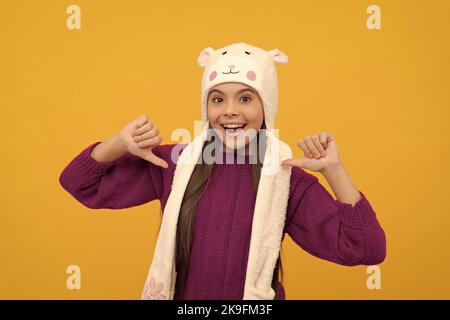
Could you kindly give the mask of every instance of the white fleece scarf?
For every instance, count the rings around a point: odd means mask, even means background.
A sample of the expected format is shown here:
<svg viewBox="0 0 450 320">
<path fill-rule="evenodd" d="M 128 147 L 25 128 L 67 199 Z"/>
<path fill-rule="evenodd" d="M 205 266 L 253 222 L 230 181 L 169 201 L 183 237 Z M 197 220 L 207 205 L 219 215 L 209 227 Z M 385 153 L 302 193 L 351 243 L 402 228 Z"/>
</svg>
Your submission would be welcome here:
<svg viewBox="0 0 450 320">
<path fill-rule="evenodd" d="M 153 258 L 141 299 L 173 299 L 175 292 L 176 274 L 176 238 L 178 218 L 185 191 L 197 162 L 203 149 L 203 144 L 207 137 L 209 123 L 206 119 L 206 99 L 208 90 L 220 82 L 240 82 L 250 85 L 257 90 L 263 100 L 265 121 L 267 128 L 265 137 L 266 146 L 262 170 L 257 193 L 252 226 L 249 254 L 245 282 L 243 300 L 273 300 L 276 294 L 271 285 L 274 271 L 280 252 L 289 193 L 291 168 L 282 166 L 281 161 L 293 157 L 289 146 L 277 138 L 273 125 L 277 106 L 276 74 L 274 74 L 274 62 L 287 63 L 287 57 L 277 49 L 268 51 L 243 43 L 238 43 L 216 50 L 205 48 L 199 56 L 198 64 L 207 67 L 202 82 L 202 107 L 203 125 L 202 132 L 184 148 L 178 159 L 172 184 L 172 188 L 165 208 Z M 217 74 L 216 69 L 233 62 L 233 69 L 237 65 L 243 72 Z M 249 57 L 248 51 L 252 54 L 259 54 L 259 58 Z M 224 58 L 224 51 L 231 54 Z M 211 76 L 215 71 L 217 76 Z"/>
</svg>

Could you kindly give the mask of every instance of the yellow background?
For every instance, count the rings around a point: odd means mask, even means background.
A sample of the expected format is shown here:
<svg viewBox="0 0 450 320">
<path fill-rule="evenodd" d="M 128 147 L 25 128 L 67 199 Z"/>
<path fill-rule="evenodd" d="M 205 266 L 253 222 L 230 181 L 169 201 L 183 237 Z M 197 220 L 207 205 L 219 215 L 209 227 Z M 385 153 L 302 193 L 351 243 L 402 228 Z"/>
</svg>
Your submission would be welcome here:
<svg viewBox="0 0 450 320">
<path fill-rule="evenodd" d="M 147 114 L 158 124 L 167 144 L 172 130 L 179 128 L 193 129 L 193 120 L 200 120 L 200 83 L 203 70 L 196 63 L 199 52 L 208 45 L 215 48 L 242 41 L 267 49 L 279 48 L 289 56 L 290 63 L 279 66 L 280 108 L 277 119 L 281 138 L 292 146 L 296 155 L 302 155 L 294 142 L 305 135 L 326 131 L 334 133 L 343 160 L 357 187 L 367 195 L 387 235 L 387 258 L 381 265 L 381 290 L 367 290 L 367 266 L 344 267 L 312 257 L 301 249 L 287 236 L 283 246 L 287 299 L 336 298 L 348 299 L 450 298 L 449 201 L 449 56 L 449 1 L 171 1 L 11 1 L 2 1 L 0 8 L 0 103 L 1 108 L 0 169 L 0 298 L 47 299 L 138 299 L 152 258 L 160 218 L 158 201 L 120 211 L 89 209 L 77 202 L 59 185 L 58 178 L 64 167 L 89 144 L 106 139 L 140 114 Z M 382 30 L 368 30 L 366 8 L 373 3 L 380 6 Z M 68 30 L 66 9 L 72 3 L 81 7 L 81 30 Z M 81 290 L 68 290 L 66 268 L 72 264 L 81 266 Z M 316 174 L 327 188 L 332 191 L 320 174 Z"/>
</svg>

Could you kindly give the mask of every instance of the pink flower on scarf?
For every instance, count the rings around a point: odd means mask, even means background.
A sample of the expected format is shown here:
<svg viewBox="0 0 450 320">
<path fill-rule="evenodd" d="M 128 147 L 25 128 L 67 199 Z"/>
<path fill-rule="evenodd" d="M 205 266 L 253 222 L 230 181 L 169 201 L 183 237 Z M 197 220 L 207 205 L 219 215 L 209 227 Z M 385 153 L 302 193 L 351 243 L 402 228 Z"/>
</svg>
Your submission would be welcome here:
<svg viewBox="0 0 450 320">
<path fill-rule="evenodd" d="M 164 286 L 163 283 L 160 283 L 156 282 L 155 278 L 153 276 L 150 281 L 146 283 L 142 295 L 142 300 L 163 300 L 167 299 L 165 295 L 161 294 L 162 291 Z"/>
</svg>

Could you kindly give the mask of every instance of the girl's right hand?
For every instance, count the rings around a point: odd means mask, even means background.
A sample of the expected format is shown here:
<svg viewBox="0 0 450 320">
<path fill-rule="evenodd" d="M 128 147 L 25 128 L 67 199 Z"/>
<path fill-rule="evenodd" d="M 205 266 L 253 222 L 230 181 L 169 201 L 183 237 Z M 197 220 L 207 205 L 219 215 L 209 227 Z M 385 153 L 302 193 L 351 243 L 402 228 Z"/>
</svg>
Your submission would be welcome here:
<svg viewBox="0 0 450 320">
<path fill-rule="evenodd" d="M 160 134 L 159 130 L 145 115 L 141 115 L 124 127 L 119 134 L 120 139 L 124 142 L 129 152 L 156 165 L 164 168 L 168 168 L 167 162 L 154 154 L 152 149 L 160 144 L 161 144 L 163 138 Z"/>
</svg>

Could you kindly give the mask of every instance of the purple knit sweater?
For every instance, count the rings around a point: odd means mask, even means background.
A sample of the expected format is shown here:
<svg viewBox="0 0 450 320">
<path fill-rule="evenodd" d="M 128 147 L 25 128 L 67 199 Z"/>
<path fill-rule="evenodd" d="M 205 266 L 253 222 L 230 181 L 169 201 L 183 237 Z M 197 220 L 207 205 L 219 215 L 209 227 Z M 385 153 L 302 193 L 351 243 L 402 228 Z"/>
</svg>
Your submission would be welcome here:
<svg viewBox="0 0 450 320">
<path fill-rule="evenodd" d="M 215 164 L 197 207 L 188 273 L 184 292 L 176 292 L 173 299 L 182 299 L 239 300 L 243 299 L 245 279 L 256 194 L 253 190 L 251 176 L 251 164 Z M 331 195 L 320 183 L 316 177 L 299 168 L 292 167 L 289 199 L 283 238 L 286 233 L 304 250 L 317 257 L 346 266 L 379 264 L 384 260 L 386 252 L 386 237 L 366 196 L 360 191 L 361 199 L 353 206 L 334 199 Z M 101 163 L 95 160 L 90 154 L 99 141 L 86 148 L 68 164 L 59 177 L 60 183 L 71 195 L 88 208 L 97 209 L 121 209 L 139 205 L 158 199 L 163 210 L 166 205 L 175 168 L 175 164 L 171 162 L 171 151 L 175 144 L 161 145 L 153 149 L 154 153 L 166 160 L 169 165 L 167 169 L 156 166 L 130 153 L 126 154 L 113 162 Z M 284 288 L 280 284 L 275 299 L 286 299 Z"/>
</svg>

